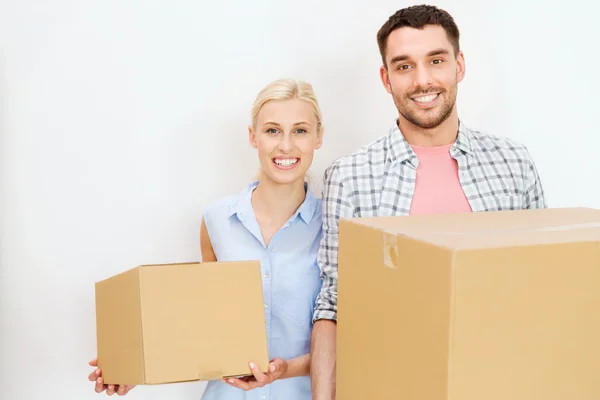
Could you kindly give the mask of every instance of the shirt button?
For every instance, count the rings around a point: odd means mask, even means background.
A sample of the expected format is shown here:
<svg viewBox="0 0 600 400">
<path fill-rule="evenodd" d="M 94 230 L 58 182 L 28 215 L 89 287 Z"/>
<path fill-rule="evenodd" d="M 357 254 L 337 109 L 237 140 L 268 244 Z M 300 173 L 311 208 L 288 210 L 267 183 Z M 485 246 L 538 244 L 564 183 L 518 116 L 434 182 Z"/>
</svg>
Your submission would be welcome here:
<svg viewBox="0 0 600 400">
<path fill-rule="evenodd" d="M 261 399 L 266 399 L 266 395 L 263 394 L 261 397 Z"/>
<path fill-rule="evenodd" d="M 264 276 L 265 279 L 268 279 L 269 278 L 269 274 L 267 273 L 265 273 Z"/>
<path fill-rule="evenodd" d="M 265 309 L 269 307 L 268 306 L 267 304 L 264 304 L 264 307 Z"/>
</svg>

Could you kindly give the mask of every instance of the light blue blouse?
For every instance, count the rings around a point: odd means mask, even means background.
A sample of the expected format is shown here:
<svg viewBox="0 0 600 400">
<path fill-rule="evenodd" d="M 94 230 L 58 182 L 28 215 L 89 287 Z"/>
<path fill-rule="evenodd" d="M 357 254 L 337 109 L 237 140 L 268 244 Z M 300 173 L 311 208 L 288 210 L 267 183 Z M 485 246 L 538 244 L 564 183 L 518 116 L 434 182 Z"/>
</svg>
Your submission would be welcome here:
<svg viewBox="0 0 600 400">
<path fill-rule="evenodd" d="M 204 219 L 217 260 L 222 261 L 260 260 L 269 355 L 270 359 L 277 358 L 289 359 L 309 353 L 313 311 L 316 297 L 321 287 L 320 271 L 317 265 L 317 254 L 322 233 L 321 201 L 308 190 L 304 201 L 296 212 L 271 239 L 266 247 L 251 204 L 251 194 L 258 184 L 256 180 L 238 194 L 224 198 L 205 208 Z M 248 391 L 241 390 L 220 381 L 210 381 L 203 395 L 202 400 L 311 400 L 311 386 L 309 376 L 278 380 L 263 387 Z"/>
</svg>

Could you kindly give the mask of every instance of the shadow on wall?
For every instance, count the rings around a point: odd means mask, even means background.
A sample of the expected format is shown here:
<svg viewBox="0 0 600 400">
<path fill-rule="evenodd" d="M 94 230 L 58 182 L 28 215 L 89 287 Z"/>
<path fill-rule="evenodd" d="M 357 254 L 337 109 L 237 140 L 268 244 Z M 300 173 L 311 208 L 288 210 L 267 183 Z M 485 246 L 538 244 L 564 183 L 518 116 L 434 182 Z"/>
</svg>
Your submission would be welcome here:
<svg viewBox="0 0 600 400">
<path fill-rule="evenodd" d="M 23 310 L 17 306 L 18 312 L 14 305 L 19 304 L 18 299 L 12 298 L 18 291 L 15 287 L 15 269 L 12 267 L 9 274 L 9 260 L 15 260 L 16 244 L 19 233 L 16 229 L 14 213 L 10 208 L 9 198 L 11 194 L 10 182 L 11 158 L 11 144 L 8 118 L 8 95 L 5 58 L 0 51 L 0 333 L 0 352 L 3 356 L 2 360 L 16 360 L 19 356 L 13 344 L 16 334 L 13 324 L 21 318 Z M 10 368 L 6 362 L 0 360 L 0 380 L 3 384 L 0 390 L 0 398 L 10 398 L 11 396 L 4 397 L 4 393 L 17 393 L 17 388 L 11 373 L 12 364 Z"/>
<path fill-rule="evenodd" d="M 11 213 L 8 212 L 8 197 L 10 192 L 9 183 L 11 164 L 11 144 L 9 136 L 8 123 L 7 100 L 7 84 L 5 60 L 3 54 L 0 53 L 0 225 L 0 276 L 1 278 L 2 271 L 6 271 L 7 253 L 9 247 L 7 243 L 9 236 L 7 233 L 9 229 L 8 227 Z M 6 280 L 0 278 L 2 283 Z"/>
</svg>

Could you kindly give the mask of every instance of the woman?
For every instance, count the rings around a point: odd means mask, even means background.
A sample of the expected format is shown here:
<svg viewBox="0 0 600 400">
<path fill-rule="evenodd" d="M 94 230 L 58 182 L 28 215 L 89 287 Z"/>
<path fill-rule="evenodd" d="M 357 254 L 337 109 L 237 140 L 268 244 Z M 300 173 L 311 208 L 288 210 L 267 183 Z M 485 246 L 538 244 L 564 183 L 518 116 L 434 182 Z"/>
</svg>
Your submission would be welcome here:
<svg viewBox="0 0 600 400">
<path fill-rule="evenodd" d="M 205 209 L 200 231 L 200 244 L 203 261 L 228 261 L 258 259 L 261 263 L 269 353 L 272 360 L 266 374 L 257 370 L 249 359 L 249 366 L 254 375 L 250 378 L 209 381 L 203 396 L 204 400 L 290 399 L 311 400 L 311 386 L 309 376 L 309 354 L 314 302 L 321 285 L 316 259 L 321 235 L 321 202 L 308 189 L 305 176 L 312 162 L 315 150 L 321 148 L 323 131 L 321 112 L 310 84 L 289 80 L 278 80 L 265 87 L 257 96 L 252 111 L 252 123 L 249 129 L 249 142 L 257 150 L 260 163 L 259 177 L 239 193 L 216 201 Z M 107 390 L 108 394 L 126 394 L 132 387 L 106 387 L 102 383 L 100 370 L 90 374 L 90 379 L 96 381 L 96 391 Z M 97 365 L 94 359 L 90 365 Z"/>
</svg>

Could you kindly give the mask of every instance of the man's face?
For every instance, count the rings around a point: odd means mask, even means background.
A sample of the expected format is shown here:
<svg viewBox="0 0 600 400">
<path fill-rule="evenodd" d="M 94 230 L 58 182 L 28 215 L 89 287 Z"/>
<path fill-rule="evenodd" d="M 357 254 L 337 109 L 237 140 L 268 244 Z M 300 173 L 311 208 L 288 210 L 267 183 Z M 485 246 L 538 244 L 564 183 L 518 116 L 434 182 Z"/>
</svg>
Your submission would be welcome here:
<svg viewBox="0 0 600 400">
<path fill-rule="evenodd" d="M 465 71 L 464 58 L 461 52 L 456 58 L 454 49 L 444 29 L 437 25 L 427 25 L 422 29 L 417 29 L 405 27 L 394 30 L 388 37 L 386 51 L 386 66 L 381 67 L 381 78 L 387 91 L 392 94 L 394 102 L 401 116 L 413 125 L 425 129 L 432 129 L 437 127 L 449 117 L 454 109 L 457 93 L 457 84 L 463 79 Z"/>
</svg>

